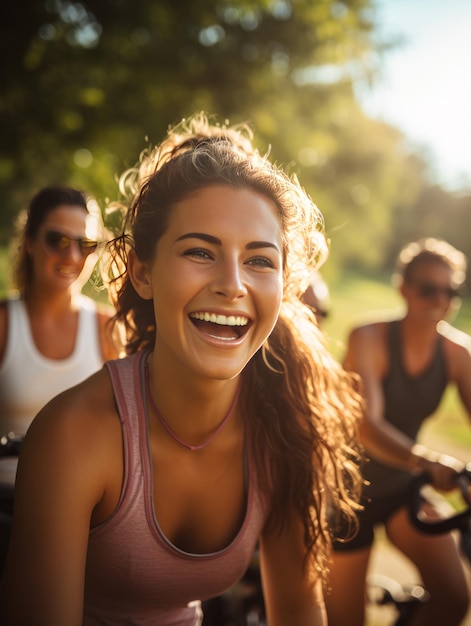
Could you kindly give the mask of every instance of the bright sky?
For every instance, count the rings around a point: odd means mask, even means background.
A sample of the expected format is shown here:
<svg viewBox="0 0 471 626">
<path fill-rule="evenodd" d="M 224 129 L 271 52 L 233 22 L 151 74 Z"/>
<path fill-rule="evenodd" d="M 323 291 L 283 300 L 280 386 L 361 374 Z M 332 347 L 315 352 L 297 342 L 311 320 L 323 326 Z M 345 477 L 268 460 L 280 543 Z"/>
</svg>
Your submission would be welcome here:
<svg viewBox="0 0 471 626">
<path fill-rule="evenodd" d="M 361 91 L 359 95 L 367 112 L 388 122 L 401 129 L 414 144 L 426 148 L 436 181 L 449 189 L 471 189 L 471 0 L 376 0 L 380 32 L 403 39 L 403 43 L 394 50 L 386 53 L 380 78 L 371 90 Z"/>
</svg>

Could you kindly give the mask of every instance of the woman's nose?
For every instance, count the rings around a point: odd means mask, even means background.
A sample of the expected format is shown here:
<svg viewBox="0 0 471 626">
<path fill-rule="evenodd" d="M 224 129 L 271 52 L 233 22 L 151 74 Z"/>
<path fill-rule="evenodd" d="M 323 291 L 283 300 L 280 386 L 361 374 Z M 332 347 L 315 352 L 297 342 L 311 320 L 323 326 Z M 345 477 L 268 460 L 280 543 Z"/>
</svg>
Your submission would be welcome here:
<svg viewBox="0 0 471 626">
<path fill-rule="evenodd" d="M 226 260 L 219 265 L 215 279 L 213 283 L 213 288 L 214 292 L 231 299 L 243 297 L 247 294 L 247 289 L 244 281 L 243 270 L 237 260 Z"/>
<path fill-rule="evenodd" d="M 70 244 L 67 249 L 64 250 L 63 253 L 68 259 L 76 263 L 84 263 L 84 257 L 81 250 L 78 241 L 71 240 Z"/>
</svg>

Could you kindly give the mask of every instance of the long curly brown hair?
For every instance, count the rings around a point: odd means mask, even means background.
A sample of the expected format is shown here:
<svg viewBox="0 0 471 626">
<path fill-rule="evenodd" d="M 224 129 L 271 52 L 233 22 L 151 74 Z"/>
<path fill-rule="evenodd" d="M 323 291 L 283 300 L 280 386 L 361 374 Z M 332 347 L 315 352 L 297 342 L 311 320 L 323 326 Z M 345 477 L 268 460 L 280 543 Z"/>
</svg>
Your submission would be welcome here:
<svg viewBox="0 0 471 626">
<path fill-rule="evenodd" d="M 108 272 L 111 292 L 116 308 L 116 320 L 127 329 L 127 354 L 154 346 L 156 331 L 152 301 L 143 300 L 135 291 L 126 273 L 127 253 L 131 246 L 141 261 L 150 261 L 165 230 L 174 205 L 196 190 L 216 185 L 253 189 L 271 199 L 277 208 L 281 225 L 283 248 L 283 299 L 280 314 L 274 329 L 262 347 L 253 357 L 243 372 L 243 399 L 249 437 L 255 460 L 260 488 L 271 496 L 270 524 L 280 531 L 287 522 L 288 505 L 294 506 L 303 522 L 307 564 L 310 560 L 320 576 L 326 581 L 332 536 L 331 515 L 345 517 L 355 529 L 361 479 L 359 469 L 360 454 L 357 444 L 357 424 L 363 408 L 357 380 L 343 369 L 329 352 L 311 311 L 300 300 L 314 269 L 327 257 L 328 249 L 322 215 L 298 182 L 253 147 L 251 130 L 246 126 L 228 127 L 211 123 L 204 114 L 199 114 L 169 130 L 167 138 L 156 148 L 142 153 L 138 166 L 122 174 L 120 189 L 129 204 L 116 205 L 125 211 L 123 232 L 108 245 L 111 256 Z"/>
</svg>

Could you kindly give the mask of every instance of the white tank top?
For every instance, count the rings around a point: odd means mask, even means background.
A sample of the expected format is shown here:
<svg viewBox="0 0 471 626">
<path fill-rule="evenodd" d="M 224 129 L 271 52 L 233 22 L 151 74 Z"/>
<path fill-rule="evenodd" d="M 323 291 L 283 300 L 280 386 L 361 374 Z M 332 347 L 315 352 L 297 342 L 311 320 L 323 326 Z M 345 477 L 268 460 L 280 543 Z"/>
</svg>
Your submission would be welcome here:
<svg viewBox="0 0 471 626">
<path fill-rule="evenodd" d="M 18 434 L 24 434 L 35 416 L 44 405 L 55 396 L 66 389 L 82 381 L 100 368 L 103 363 L 99 340 L 97 312 L 95 301 L 85 296 L 79 295 L 79 317 L 76 342 L 73 353 L 67 358 L 58 360 L 47 358 L 39 352 L 33 340 L 26 308 L 24 302 L 19 299 L 9 299 L 7 303 L 8 317 L 8 327 L 6 347 L 3 361 L 0 366 L 0 435 L 12 431 Z"/>
</svg>

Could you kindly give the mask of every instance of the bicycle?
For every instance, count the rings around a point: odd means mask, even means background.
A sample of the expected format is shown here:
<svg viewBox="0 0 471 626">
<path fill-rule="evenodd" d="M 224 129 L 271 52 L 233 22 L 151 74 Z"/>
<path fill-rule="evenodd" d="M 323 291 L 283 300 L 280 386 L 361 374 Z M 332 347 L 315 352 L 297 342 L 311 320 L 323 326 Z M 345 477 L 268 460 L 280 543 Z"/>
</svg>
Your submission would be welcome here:
<svg viewBox="0 0 471 626">
<path fill-rule="evenodd" d="M 23 437 L 14 433 L 8 433 L 0 436 L 0 574 L 1 574 L 6 556 L 10 535 L 12 522 L 14 489 L 19 452 L 23 441 Z"/>
<path fill-rule="evenodd" d="M 24 437 L 11 432 L 0 436 L 0 511 L 7 512 L 11 512 L 12 506 L 17 463 L 19 454 Z"/>
<path fill-rule="evenodd" d="M 391 607 L 395 615 L 393 626 L 407 626 L 418 608 L 429 599 L 429 595 L 425 588 L 419 584 L 401 584 L 397 580 L 377 573 L 369 575 L 367 579 L 367 601 L 370 606 L 383 607 Z"/>
<path fill-rule="evenodd" d="M 458 474 L 456 482 L 458 494 L 461 500 L 462 510 L 450 509 L 449 515 L 439 519 L 427 517 L 422 509 L 422 505 L 425 500 L 422 494 L 424 489 L 430 489 L 431 478 L 426 474 L 422 474 L 416 478 L 412 484 L 409 499 L 409 518 L 412 524 L 420 531 L 429 534 L 441 534 L 455 530 L 459 532 L 462 551 L 469 561 L 471 561 L 471 462 Z M 396 611 L 396 620 L 392 626 L 407 626 L 420 605 L 428 601 L 429 595 L 426 589 L 421 585 L 416 584 L 402 585 L 393 579 L 379 574 L 373 574 L 368 577 L 367 583 L 369 595 L 369 601 L 379 606 L 392 605 Z"/>
<path fill-rule="evenodd" d="M 263 596 L 257 560 L 256 556 L 241 581 L 225 594 L 205 603 L 206 614 L 202 626 L 267 626 L 263 600 Z M 409 514 L 412 524 L 421 531 L 430 534 L 439 534 L 455 530 L 459 531 L 463 552 L 471 562 L 471 462 L 458 474 L 457 485 L 462 502 L 463 509 L 439 520 L 426 518 L 422 510 L 423 497 L 422 490 L 430 487 L 430 477 L 426 474 L 418 476 L 412 483 L 409 500 Z M 394 613 L 392 626 L 408 626 L 419 607 L 429 599 L 429 594 L 422 584 L 402 584 L 392 578 L 375 573 L 367 577 L 367 601 L 371 606 L 392 608 Z"/>
<path fill-rule="evenodd" d="M 204 604 L 204 615 L 203 626 L 267 626 L 262 590 L 258 567 L 252 564 L 242 579 L 227 593 Z M 417 584 L 403 585 L 391 578 L 378 574 L 373 574 L 368 577 L 367 583 L 368 593 L 368 602 L 379 607 L 392 607 L 397 615 L 394 626 L 407 626 L 418 607 L 428 600 L 429 595 L 423 586 Z"/>
</svg>

